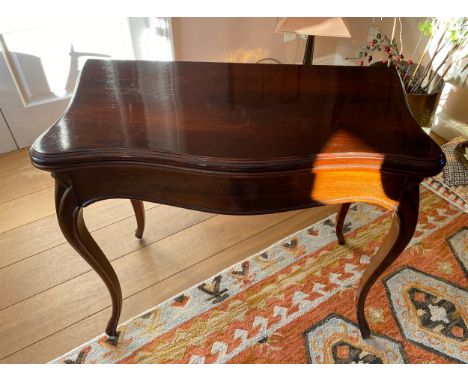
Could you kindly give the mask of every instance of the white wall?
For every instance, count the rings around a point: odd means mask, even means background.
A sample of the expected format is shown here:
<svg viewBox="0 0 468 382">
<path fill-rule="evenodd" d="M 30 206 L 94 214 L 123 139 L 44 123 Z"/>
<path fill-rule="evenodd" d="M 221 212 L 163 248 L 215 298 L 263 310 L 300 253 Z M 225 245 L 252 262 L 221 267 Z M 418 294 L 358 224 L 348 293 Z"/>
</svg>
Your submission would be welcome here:
<svg viewBox="0 0 468 382">
<path fill-rule="evenodd" d="M 301 63 L 304 54 L 305 40 L 299 39 L 288 42 L 283 42 L 283 35 L 275 33 L 277 18 L 255 18 L 172 18 L 175 55 L 176 60 L 189 61 L 243 62 L 248 62 L 252 63 L 267 57 L 272 57 L 283 63 Z M 314 59 L 336 53 L 336 38 L 327 38 L 316 42 Z"/>
<path fill-rule="evenodd" d="M 299 39 L 288 42 L 283 42 L 283 36 L 274 32 L 276 26 L 277 18 L 257 18 L 172 18 L 175 53 L 175 59 L 185 61 L 251 62 L 255 62 L 266 57 L 273 57 L 284 63 L 301 63 L 304 54 L 305 40 Z M 360 48 L 366 41 L 370 27 L 375 27 L 379 26 L 383 33 L 392 34 L 393 18 L 379 18 L 347 18 L 352 38 L 342 38 L 316 37 L 315 41 L 314 62 L 319 63 L 329 56 L 336 54 L 343 58 L 350 57 L 356 57 Z M 417 24 L 425 18 L 401 18 L 403 27 L 404 53 L 412 53 L 419 36 Z M 350 61 L 350 64 L 355 64 L 359 61 Z M 396 35 L 398 39 L 399 26 Z"/>
</svg>

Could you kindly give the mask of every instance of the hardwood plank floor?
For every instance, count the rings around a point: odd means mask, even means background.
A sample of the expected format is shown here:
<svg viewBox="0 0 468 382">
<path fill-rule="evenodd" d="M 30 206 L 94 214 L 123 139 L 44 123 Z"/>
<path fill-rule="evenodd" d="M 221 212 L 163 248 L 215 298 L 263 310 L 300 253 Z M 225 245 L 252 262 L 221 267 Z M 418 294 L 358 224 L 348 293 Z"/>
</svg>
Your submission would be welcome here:
<svg viewBox="0 0 468 382">
<path fill-rule="evenodd" d="M 54 212 L 52 179 L 47 173 L 45 178 L 30 165 L 26 149 L 0 157 L 0 273 L 0 363 L 25 363 L 46 362 L 102 333 L 110 311 L 110 296 L 101 280 L 65 241 L 58 227 Z M 111 261 L 121 281 L 124 298 L 124 304 L 121 322 L 208 278 L 212 275 L 268 246 L 290 234 L 336 212 L 337 206 L 330 206 L 268 215 L 250 216 L 224 216 L 146 203 L 147 217 L 146 231 L 142 240 L 137 240 L 133 234 L 136 225 L 130 203 L 125 200 L 112 200 L 93 204 L 85 209 L 85 220 L 89 229 Z"/>
<path fill-rule="evenodd" d="M 0 188 L 0 203 L 17 198 L 45 189 L 54 185 L 53 179 L 47 172 L 41 171 L 32 166 L 28 154 L 29 149 L 24 149 L 6 154 L 0 156 L 0 177 L 2 186 Z"/>
<path fill-rule="evenodd" d="M 35 255 L 66 242 L 59 228 L 55 214 L 56 213 L 34 221 L 34 214 L 25 217 L 28 223 L 16 228 L 0 233 L 0 269 L 6 266 Z M 127 200 L 107 200 L 91 205 L 85 209 L 84 216 L 88 228 L 92 231 L 97 230 L 120 220 L 130 217 L 133 219 L 133 210 L 130 204 Z M 150 210 L 158 205 L 155 204 L 145 202 L 145 209 Z M 9 219 L 9 216 L 0 214 L 0 219 Z M 29 240 L 23 240 L 26 236 Z"/>
</svg>

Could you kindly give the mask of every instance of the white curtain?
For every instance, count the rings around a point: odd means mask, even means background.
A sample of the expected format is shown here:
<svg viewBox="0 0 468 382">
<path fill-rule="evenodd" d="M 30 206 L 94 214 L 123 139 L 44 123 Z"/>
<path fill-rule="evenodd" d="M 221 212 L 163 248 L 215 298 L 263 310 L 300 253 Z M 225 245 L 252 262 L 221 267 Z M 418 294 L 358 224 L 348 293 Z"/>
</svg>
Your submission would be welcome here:
<svg viewBox="0 0 468 382">
<path fill-rule="evenodd" d="M 142 60 L 147 60 L 170 61 L 174 60 L 174 53 L 171 18 L 167 17 L 131 17 L 128 19 L 135 59 Z"/>
</svg>

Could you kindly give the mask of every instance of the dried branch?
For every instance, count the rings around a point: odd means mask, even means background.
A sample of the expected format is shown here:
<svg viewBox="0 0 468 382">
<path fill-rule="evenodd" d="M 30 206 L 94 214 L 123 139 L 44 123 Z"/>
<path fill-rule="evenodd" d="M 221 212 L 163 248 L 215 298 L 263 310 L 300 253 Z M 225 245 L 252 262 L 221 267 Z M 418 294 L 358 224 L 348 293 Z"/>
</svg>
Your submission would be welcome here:
<svg viewBox="0 0 468 382">
<path fill-rule="evenodd" d="M 421 86 L 421 85 L 426 77 L 430 71 L 432 67 L 432 64 L 434 60 L 438 53 L 440 53 L 441 49 L 443 49 L 443 45 L 441 48 L 441 44 L 444 39 L 449 27 L 449 22 L 448 24 L 446 21 L 444 30 L 439 39 L 436 46 L 435 53 L 431 58 L 425 69 L 416 84 L 411 90 L 410 88 L 410 93 L 415 93 Z M 432 41 L 432 39 L 428 40 L 428 44 L 427 48 L 429 48 L 429 46 Z M 425 53 L 426 55 L 427 51 L 427 49 Z M 419 61 L 422 62 L 422 59 Z"/>
</svg>

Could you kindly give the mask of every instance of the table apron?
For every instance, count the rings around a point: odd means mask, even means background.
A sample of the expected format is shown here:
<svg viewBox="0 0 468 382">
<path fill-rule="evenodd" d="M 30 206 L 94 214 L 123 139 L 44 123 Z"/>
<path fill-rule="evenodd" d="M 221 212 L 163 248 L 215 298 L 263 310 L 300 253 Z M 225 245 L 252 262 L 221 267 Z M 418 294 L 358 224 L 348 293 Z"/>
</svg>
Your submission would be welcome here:
<svg viewBox="0 0 468 382">
<path fill-rule="evenodd" d="M 135 199 L 193 209 L 218 213 L 239 215 L 246 214 L 259 214 L 298 209 L 328 204 L 351 202 L 366 202 L 380 205 L 388 209 L 394 209 L 397 204 L 407 180 L 406 176 L 367 170 L 332 170 L 316 172 L 301 170 L 288 172 L 242 173 L 199 172 L 152 167 L 123 166 L 119 167 L 100 167 L 78 169 L 65 173 L 53 174 L 56 178 L 73 187 L 80 205 L 85 206 L 100 200 L 115 198 L 124 198 Z"/>
</svg>

